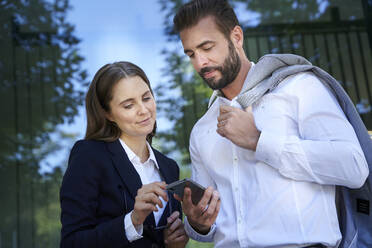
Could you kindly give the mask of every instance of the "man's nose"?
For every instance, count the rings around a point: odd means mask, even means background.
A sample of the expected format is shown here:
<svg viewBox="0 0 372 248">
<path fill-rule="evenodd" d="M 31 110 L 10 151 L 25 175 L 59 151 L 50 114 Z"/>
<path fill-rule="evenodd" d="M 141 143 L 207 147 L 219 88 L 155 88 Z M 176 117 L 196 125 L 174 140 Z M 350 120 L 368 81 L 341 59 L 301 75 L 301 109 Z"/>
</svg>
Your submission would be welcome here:
<svg viewBox="0 0 372 248">
<path fill-rule="evenodd" d="M 208 58 L 202 54 L 197 54 L 195 59 L 195 63 L 194 65 L 196 70 L 199 71 L 203 68 L 207 66 L 209 61 L 208 62 Z"/>
</svg>

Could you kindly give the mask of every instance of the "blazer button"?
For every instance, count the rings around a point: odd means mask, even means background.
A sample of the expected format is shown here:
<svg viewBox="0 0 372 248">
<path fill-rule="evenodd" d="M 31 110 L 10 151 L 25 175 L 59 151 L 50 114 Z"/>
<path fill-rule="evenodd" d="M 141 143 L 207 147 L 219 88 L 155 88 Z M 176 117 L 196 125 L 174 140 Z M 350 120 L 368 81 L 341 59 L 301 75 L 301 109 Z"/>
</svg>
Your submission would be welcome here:
<svg viewBox="0 0 372 248">
<path fill-rule="evenodd" d="M 151 247 L 152 248 L 159 248 L 159 246 L 155 243 L 153 243 Z"/>
</svg>

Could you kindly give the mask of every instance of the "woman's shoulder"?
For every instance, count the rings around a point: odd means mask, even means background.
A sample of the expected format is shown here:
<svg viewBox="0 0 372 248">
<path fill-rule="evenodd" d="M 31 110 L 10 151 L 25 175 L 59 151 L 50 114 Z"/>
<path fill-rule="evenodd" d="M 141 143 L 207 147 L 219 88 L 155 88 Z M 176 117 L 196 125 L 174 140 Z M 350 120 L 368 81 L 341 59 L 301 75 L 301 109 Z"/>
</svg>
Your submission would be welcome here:
<svg viewBox="0 0 372 248">
<path fill-rule="evenodd" d="M 76 141 L 71 150 L 71 154 L 75 154 L 86 155 L 91 157 L 102 156 L 102 154 L 106 153 L 106 141 L 90 140 L 83 139 L 81 140 Z"/>
<path fill-rule="evenodd" d="M 104 146 L 106 142 L 97 140 L 93 140 L 81 139 L 76 141 L 73 147 L 84 148 L 89 148 L 102 147 Z"/>
</svg>

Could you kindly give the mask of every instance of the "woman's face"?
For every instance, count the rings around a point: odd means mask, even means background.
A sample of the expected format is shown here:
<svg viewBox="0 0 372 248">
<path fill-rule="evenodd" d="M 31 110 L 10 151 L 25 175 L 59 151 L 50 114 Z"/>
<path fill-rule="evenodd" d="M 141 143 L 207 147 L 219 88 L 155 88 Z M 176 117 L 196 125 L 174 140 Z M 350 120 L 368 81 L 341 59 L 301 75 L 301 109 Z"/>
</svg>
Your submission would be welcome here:
<svg viewBox="0 0 372 248">
<path fill-rule="evenodd" d="M 145 139 L 148 134 L 153 130 L 156 118 L 156 104 L 148 86 L 142 78 L 138 76 L 131 77 L 122 79 L 113 87 L 112 92 L 113 97 L 109 104 L 110 106 L 110 111 L 107 115 L 107 117 L 110 121 L 115 122 L 122 132 L 121 138 L 139 138 L 141 137 Z"/>
</svg>

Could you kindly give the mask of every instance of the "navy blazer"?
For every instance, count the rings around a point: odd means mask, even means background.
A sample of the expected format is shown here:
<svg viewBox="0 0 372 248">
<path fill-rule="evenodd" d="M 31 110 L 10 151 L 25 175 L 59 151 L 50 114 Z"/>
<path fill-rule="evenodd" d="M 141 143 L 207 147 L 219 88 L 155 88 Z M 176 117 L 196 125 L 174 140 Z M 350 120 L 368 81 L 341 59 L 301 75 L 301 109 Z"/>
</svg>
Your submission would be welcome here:
<svg viewBox="0 0 372 248">
<path fill-rule="evenodd" d="M 88 140 L 77 141 L 71 151 L 67 169 L 63 178 L 60 194 L 62 231 L 60 247 L 66 248 L 103 247 L 117 248 L 126 247 L 164 247 L 163 231 L 156 231 L 150 228 L 156 226 L 152 212 L 144 222 L 143 238 L 130 243 L 127 239 L 124 226 L 124 218 L 126 214 L 133 210 L 137 190 L 143 186 L 139 176 L 128 157 L 119 140 L 108 142 Z M 175 161 L 153 149 L 163 180 L 168 184 L 179 179 L 179 169 Z M 158 225 L 166 225 L 166 218 L 171 214 L 168 202 Z M 182 213 L 180 203 L 171 196 L 170 198 L 172 210 Z"/>
</svg>

